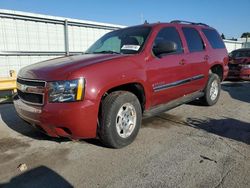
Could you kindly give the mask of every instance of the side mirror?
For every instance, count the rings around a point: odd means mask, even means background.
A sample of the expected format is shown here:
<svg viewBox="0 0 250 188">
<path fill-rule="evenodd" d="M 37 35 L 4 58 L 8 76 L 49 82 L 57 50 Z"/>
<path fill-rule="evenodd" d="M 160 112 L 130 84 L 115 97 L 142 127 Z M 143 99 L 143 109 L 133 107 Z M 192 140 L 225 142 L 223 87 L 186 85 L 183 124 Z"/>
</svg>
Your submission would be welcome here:
<svg viewBox="0 0 250 188">
<path fill-rule="evenodd" d="M 153 51 L 156 56 L 163 54 L 172 53 L 177 51 L 177 44 L 175 42 L 169 41 L 163 41 L 165 42 L 160 42 L 156 44 L 153 48 Z"/>
</svg>

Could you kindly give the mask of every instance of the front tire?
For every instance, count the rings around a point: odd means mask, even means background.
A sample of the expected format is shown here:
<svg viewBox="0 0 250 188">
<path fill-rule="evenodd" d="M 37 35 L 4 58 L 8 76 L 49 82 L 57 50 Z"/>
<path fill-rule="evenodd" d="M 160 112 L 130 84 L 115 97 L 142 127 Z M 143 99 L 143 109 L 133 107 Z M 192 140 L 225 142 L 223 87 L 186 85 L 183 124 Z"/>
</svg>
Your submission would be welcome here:
<svg viewBox="0 0 250 188">
<path fill-rule="evenodd" d="M 206 87 L 204 91 L 204 98 L 203 96 L 202 100 L 206 106 L 211 106 L 215 104 L 216 104 L 219 98 L 221 90 L 221 84 L 219 76 L 217 74 L 211 73 L 209 77 L 209 79 Z"/>
<path fill-rule="evenodd" d="M 102 114 L 100 123 L 101 123 L 100 127 L 99 136 L 101 140 L 107 147 L 116 148 L 121 148 L 128 145 L 133 142 L 137 135 L 139 131 L 141 123 L 142 116 L 142 112 L 140 103 L 137 97 L 132 93 L 124 91 L 117 91 L 111 93 L 103 100 L 102 105 Z"/>
</svg>

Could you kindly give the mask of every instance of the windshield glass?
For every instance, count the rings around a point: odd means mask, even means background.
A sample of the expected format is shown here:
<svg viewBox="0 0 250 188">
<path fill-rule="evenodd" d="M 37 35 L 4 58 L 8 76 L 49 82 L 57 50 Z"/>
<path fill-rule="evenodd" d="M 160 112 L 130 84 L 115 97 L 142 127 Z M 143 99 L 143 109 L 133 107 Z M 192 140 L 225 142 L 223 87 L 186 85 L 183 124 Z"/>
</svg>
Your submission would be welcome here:
<svg viewBox="0 0 250 188">
<path fill-rule="evenodd" d="M 146 40 L 150 32 L 151 28 L 150 27 L 142 26 L 138 27 L 134 27 L 117 30 L 106 34 L 94 43 L 86 52 L 87 53 L 105 53 L 124 54 L 135 54 L 140 52 L 143 47 Z"/>
<path fill-rule="evenodd" d="M 250 57 L 250 51 L 237 51 L 239 52 L 234 52 L 233 55 L 234 58 L 246 57 Z"/>
</svg>

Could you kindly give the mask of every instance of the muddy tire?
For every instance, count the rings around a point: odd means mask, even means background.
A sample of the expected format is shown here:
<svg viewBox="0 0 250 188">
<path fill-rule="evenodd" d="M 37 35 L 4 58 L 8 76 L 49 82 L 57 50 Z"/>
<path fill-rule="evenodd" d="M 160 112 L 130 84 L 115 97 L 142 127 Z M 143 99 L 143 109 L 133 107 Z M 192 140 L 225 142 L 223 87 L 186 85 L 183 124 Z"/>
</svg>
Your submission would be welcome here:
<svg viewBox="0 0 250 188">
<path fill-rule="evenodd" d="M 142 116 L 142 112 L 140 103 L 137 97 L 132 93 L 124 91 L 117 91 L 111 93 L 103 100 L 102 105 L 102 113 L 100 123 L 99 132 L 99 136 L 102 143 L 108 147 L 115 148 L 121 148 L 128 145 L 134 141 L 139 131 L 141 123 Z"/>
</svg>

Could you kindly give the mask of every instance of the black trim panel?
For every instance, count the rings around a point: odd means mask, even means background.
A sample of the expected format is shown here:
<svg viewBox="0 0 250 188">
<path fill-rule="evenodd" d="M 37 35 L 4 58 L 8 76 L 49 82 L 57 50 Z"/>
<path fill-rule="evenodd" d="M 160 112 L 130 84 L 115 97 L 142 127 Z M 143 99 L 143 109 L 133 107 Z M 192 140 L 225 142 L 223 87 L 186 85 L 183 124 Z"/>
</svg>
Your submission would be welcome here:
<svg viewBox="0 0 250 188">
<path fill-rule="evenodd" d="M 153 87 L 154 92 L 157 92 L 167 89 L 181 85 L 189 82 L 201 79 L 205 77 L 203 74 L 202 74 L 189 78 L 185 79 L 170 83 L 158 86 Z"/>
<path fill-rule="evenodd" d="M 143 116 L 144 117 L 151 117 L 158 114 L 162 113 L 166 111 L 174 108 L 181 105 L 192 101 L 203 96 L 204 96 L 204 92 L 196 92 L 189 94 L 182 97 L 169 102 L 165 104 L 161 104 L 157 106 L 155 106 L 148 110 L 144 111 Z"/>
</svg>

